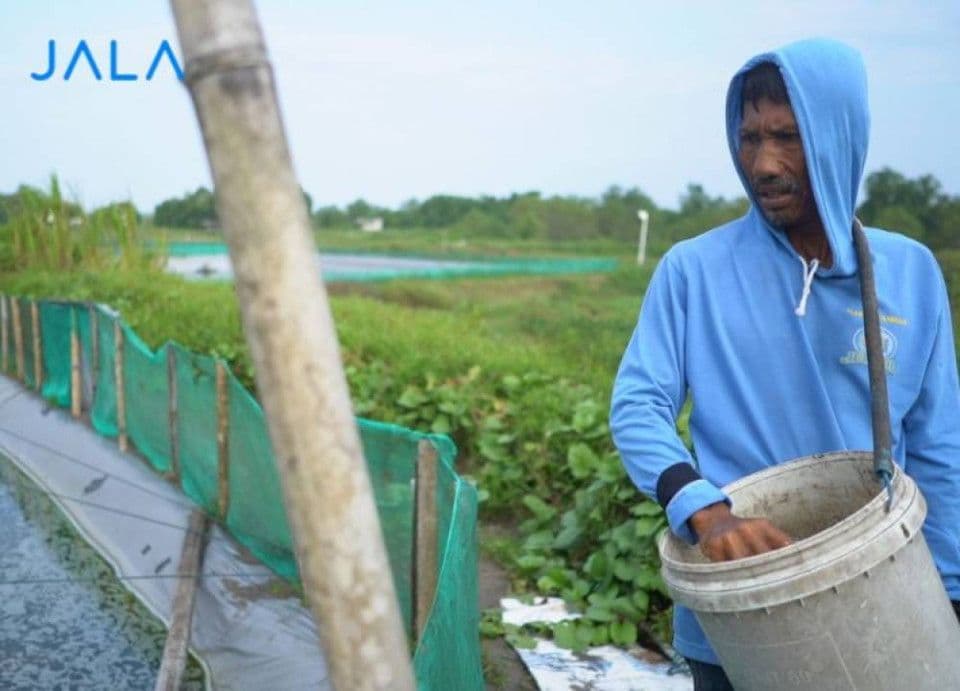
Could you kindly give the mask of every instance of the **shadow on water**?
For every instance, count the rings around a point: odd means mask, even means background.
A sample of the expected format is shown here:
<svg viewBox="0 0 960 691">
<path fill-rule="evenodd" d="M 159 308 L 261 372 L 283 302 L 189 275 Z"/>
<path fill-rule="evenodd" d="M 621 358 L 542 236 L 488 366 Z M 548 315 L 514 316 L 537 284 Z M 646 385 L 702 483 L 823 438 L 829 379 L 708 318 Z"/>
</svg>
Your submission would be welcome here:
<svg viewBox="0 0 960 691">
<path fill-rule="evenodd" d="M 166 628 L 118 582 L 111 568 L 76 532 L 52 501 L 0 454 L 0 580 L 0 689 L 153 689 L 166 636 Z M 181 689 L 203 690 L 203 670 L 190 658 Z"/>
</svg>

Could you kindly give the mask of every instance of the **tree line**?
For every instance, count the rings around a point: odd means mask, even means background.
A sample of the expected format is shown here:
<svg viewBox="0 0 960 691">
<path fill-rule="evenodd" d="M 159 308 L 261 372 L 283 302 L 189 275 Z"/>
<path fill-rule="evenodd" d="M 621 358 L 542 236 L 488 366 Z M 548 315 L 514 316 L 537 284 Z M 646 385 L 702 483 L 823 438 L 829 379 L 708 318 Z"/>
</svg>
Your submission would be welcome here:
<svg viewBox="0 0 960 691">
<path fill-rule="evenodd" d="M 547 197 L 538 192 L 515 193 L 501 198 L 491 196 L 469 197 L 442 194 L 420 201 L 413 198 L 394 210 L 359 199 L 345 206 L 327 205 L 314 209 L 310 195 L 303 190 L 304 201 L 314 227 L 319 230 L 355 228 L 360 220 L 381 217 L 387 229 L 455 229 L 466 237 L 556 240 L 607 239 L 629 241 L 637 236 L 637 209 L 647 209 L 659 239 L 669 243 L 690 237 L 745 213 L 748 203 L 744 197 L 729 199 L 709 195 L 700 184 L 690 184 L 680 197 L 677 209 L 660 208 L 638 188 L 611 187 L 598 198 L 567 196 Z M 960 235 L 953 230 L 960 228 L 960 196 L 946 195 L 939 181 L 930 174 L 911 179 L 892 169 L 885 168 L 866 176 L 864 200 L 856 213 L 867 224 L 901 232 L 922 241 L 934 249 L 960 249 Z M 152 222 L 157 226 L 217 231 L 218 225 L 213 192 L 203 187 L 182 196 L 163 201 L 154 208 Z M 18 209 L 18 192 L 0 196 L 0 225 Z"/>
</svg>

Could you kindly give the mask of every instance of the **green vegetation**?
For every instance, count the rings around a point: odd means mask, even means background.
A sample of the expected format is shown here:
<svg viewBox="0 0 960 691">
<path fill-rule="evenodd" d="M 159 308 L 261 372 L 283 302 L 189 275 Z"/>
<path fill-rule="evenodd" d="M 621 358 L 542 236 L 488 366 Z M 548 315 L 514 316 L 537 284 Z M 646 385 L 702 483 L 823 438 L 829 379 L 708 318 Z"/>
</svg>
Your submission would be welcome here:
<svg viewBox="0 0 960 691">
<path fill-rule="evenodd" d="M 134 206 L 129 203 L 111 204 L 86 215 L 78 205 L 68 202 L 63 198 L 58 181 L 54 176 L 48 193 L 23 185 L 15 195 L 2 198 L 0 206 L 8 215 L 6 224 L 0 228 L 0 269 L 26 271 L 100 271 L 109 270 L 134 271 L 159 267 L 162 248 L 146 249 L 139 233 L 139 220 Z"/>
<path fill-rule="evenodd" d="M 171 198 L 160 203 L 155 209 L 153 216 L 153 223 L 163 227 L 211 231 L 219 228 L 219 222 L 215 206 L 215 199 L 212 191 L 204 187 L 200 187 L 196 190 L 186 194 L 179 198 Z M 303 191 L 304 199 L 308 212 L 312 207 L 312 200 L 309 194 Z"/>
<path fill-rule="evenodd" d="M 211 229 L 217 227 L 218 223 L 215 207 L 214 194 L 208 189 L 201 187 L 191 193 L 185 194 L 182 198 L 169 199 L 159 204 L 154 211 L 154 223 L 163 226 L 200 229 Z"/>
<path fill-rule="evenodd" d="M 514 195 L 506 199 L 438 197 L 407 204 L 387 218 L 388 232 L 367 235 L 348 228 L 355 218 L 386 211 L 355 202 L 344 210 L 321 208 L 313 216 L 321 249 L 387 251 L 435 255 L 615 255 L 622 260 L 614 274 L 561 277 L 474 279 L 453 282 L 407 281 L 330 286 L 331 301 L 355 409 L 358 415 L 453 436 L 460 449 L 460 469 L 480 486 L 486 550 L 510 568 L 517 591 L 560 595 L 585 614 L 578 622 L 549 628 L 559 644 L 577 649 L 596 643 L 631 644 L 651 629 L 667 636 L 669 602 L 660 579 L 654 540 L 665 524 L 661 510 L 638 493 L 626 477 L 608 434 L 607 413 L 612 380 L 657 256 L 675 242 L 741 214 L 746 202 L 710 198 L 699 185 L 689 186 L 677 211 L 657 209 L 640 191 L 612 188 L 600 200 Z M 152 348 L 171 338 L 192 350 L 223 356 L 252 390 L 253 372 L 230 285 L 193 283 L 159 272 L 150 262 L 118 260 L 118 250 L 134 246 L 128 234 L 100 235 L 76 246 L 41 223 L 24 236 L 24 217 L 43 217 L 20 193 L 0 199 L 11 221 L 0 229 L 0 291 L 13 294 L 95 300 L 113 305 Z M 959 201 L 942 193 L 933 178 L 910 180 L 884 170 L 867 179 L 868 198 L 859 211 L 869 224 L 900 217 L 896 228 L 934 242 L 956 306 L 960 306 L 960 245 L 943 231 Z M 633 261 L 639 207 L 651 209 L 650 260 L 640 269 Z M 510 629 L 488 614 L 482 630 L 524 644 L 530 631 Z M 152 240 L 211 239 L 210 232 L 149 230 Z M 49 205 L 63 204 L 56 189 L 43 199 Z M 131 213 L 116 209 L 103 217 L 129 219 Z M 64 246 L 74 261 L 58 264 Z"/>
<path fill-rule="evenodd" d="M 312 198 L 304 191 L 305 201 L 317 233 L 318 244 L 325 249 L 357 248 L 424 252 L 506 254 L 536 247 L 549 254 L 571 251 L 622 253 L 636 241 L 638 208 L 651 212 L 651 249 L 659 254 L 674 243 L 742 214 L 748 206 L 744 198 L 729 200 L 708 195 L 700 184 L 690 184 L 680 197 L 678 210 L 660 208 L 639 189 L 612 186 L 598 199 L 574 197 L 545 197 L 535 191 L 498 198 L 487 196 L 473 198 L 439 194 L 424 201 L 410 200 L 393 210 L 359 199 L 343 207 L 328 205 L 313 210 Z M 891 229 L 921 240 L 935 250 L 960 248 L 960 240 L 952 231 L 960 222 L 960 197 L 945 194 L 938 180 L 928 174 L 912 180 L 887 167 L 865 177 L 865 200 L 856 213 L 867 224 Z M 201 188 L 182 197 L 166 200 L 157 206 L 152 220 L 157 227 L 209 231 L 218 227 L 211 191 Z M 389 232 L 360 239 L 355 229 L 360 220 L 381 217 Z M 0 196 L 0 224 L 7 212 Z"/>
<path fill-rule="evenodd" d="M 960 225 L 960 197 L 944 194 L 940 184 L 931 174 L 911 180 L 888 167 L 868 175 L 865 183 L 867 198 L 858 210 L 858 214 L 864 223 L 904 233 L 923 242 L 935 250 L 960 249 L 960 235 L 956 232 Z"/>
<path fill-rule="evenodd" d="M 332 301 L 355 408 L 359 415 L 452 435 L 461 449 L 460 470 L 472 476 L 482 490 L 484 521 L 523 524 L 500 548 L 501 555 L 514 572 L 518 590 L 557 592 L 587 612 L 614 620 L 595 624 L 606 631 L 632 630 L 668 606 L 659 581 L 652 537 L 662 524 L 659 508 L 643 499 L 626 479 L 611 444 L 605 420 L 612 373 L 633 323 L 649 271 L 626 266 L 613 275 L 533 279 L 473 280 L 450 283 L 409 281 L 333 288 Z M 25 295 L 94 299 L 114 305 L 153 348 L 170 337 L 195 350 L 216 353 L 228 359 L 247 384 L 252 384 L 252 372 L 231 286 L 185 282 L 176 277 L 150 273 L 87 273 L 29 272 L 0 278 L 0 291 Z"/>
</svg>

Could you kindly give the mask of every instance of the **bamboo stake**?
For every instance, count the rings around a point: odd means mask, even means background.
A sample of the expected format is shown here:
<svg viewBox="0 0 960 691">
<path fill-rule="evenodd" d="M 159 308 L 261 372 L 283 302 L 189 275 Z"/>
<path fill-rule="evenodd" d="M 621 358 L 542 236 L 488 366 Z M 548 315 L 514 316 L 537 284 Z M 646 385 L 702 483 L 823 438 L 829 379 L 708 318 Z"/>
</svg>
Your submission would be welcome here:
<svg viewBox="0 0 960 691">
<path fill-rule="evenodd" d="M 25 358 L 23 336 L 22 315 L 20 307 L 20 302 L 18 298 L 13 298 L 11 301 L 12 312 L 16 363 L 16 376 L 19 381 L 25 382 Z"/>
<path fill-rule="evenodd" d="M 217 418 L 218 476 L 218 505 L 220 518 L 225 521 L 229 506 L 229 452 L 228 439 L 229 417 L 229 402 L 227 384 L 226 367 L 222 361 L 216 360 L 216 369 Z"/>
<path fill-rule="evenodd" d="M 186 79 L 202 131 L 215 186 L 218 213 L 230 251 L 239 302 L 282 484 L 304 590 L 317 621 L 333 686 L 341 690 L 383 689 L 406 691 L 414 688 L 408 650 L 373 496 L 344 376 L 327 297 L 315 264 L 315 251 L 302 194 L 294 174 L 277 103 L 275 83 L 251 0 L 171 0 L 185 63 Z"/>
<path fill-rule="evenodd" d="M 176 372 L 176 354 L 173 343 L 168 343 L 167 348 L 168 407 L 168 414 L 171 456 L 171 477 L 179 486 L 181 478 L 178 419 L 178 392 Z"/>
<path fill-rule="evenodd" d="M 76 313 L 73 307 L 71 307 L 70 357 L 71 359 L 71 383 L 70 387 L 71 395 L 71 413 L 74 418 L 79 418 L 81 415 L 82 399 L 82 383 L 80 343 Z"/>
<path fill-rule="evenodd" d="M 415 523 L 415 553 L 413 581 L 414 601 L 414 630 L 417 641 L 421 637 L 430 613 L 436 591 L 438 572 L 438 517 L 437 510 L 438 454 L 433 444 L 426 440 L 420 440 L 418 447 L 418 454 L 416 466 Z"/>
<path fill-rule="evenodd" d="M 118 443 L 121 452 L 127 451 L 128 447 L 126 424 L 126 402 L 124 382 L 124 336 L 119 319 L 114 319 L 114 369 L 117 411 Z"/>
<path fill-rule="evenodd" d="M 198 509 L 191 513 L 188 528 L 183 545 L 178 570 L 178 581 L 171 614 L 171 620 L 154 691 L 179 691 L 182 675 L 186 665 L 196 591 L 201 569 L 208 525 L 208 519 L 202 511 Z"/>
<path fill-rule="evenodd" d="M 8 345 L 9 341 L 8 326 L 8 318 L 7 295 L 0 295 L 0 372 L 6 373 L 8 369 Z"/>
<path fill-rule="evenodd" d="M 99 383 L 100 369 L 100 354 L 99 323 L 98 312 L 93 304 L 88 304 L 88 316 L 91 344 L 92 374 L 91 400 L 90 404 L 92 409 L 96 400 L 96 395 Z"/>
<path fill-rule="evenodd" d="M 31 300 L 30 304 L 31 312 L 31 319 L 34 371 L 34 380 L 35 390 L 39 392 L 42 388 L 44 371 L 43 365 L 42 344 L 42 337 L 38 306 L 36 301 Z"/>
</svg>

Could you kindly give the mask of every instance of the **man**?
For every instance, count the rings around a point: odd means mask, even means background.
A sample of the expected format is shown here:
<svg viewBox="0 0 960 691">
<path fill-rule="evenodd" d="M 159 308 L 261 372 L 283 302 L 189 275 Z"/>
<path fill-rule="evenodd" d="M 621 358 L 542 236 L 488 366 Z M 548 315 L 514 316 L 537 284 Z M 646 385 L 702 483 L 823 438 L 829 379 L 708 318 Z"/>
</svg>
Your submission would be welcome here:
<svg viewBox="0 0 960 691">
<path fill-rule="evenodd" d="M 648 288 L 635 331 L 622 360 L 612 395 L 611 430 L 633 483 L 664 506 L 671 530 L 714 560 L 737 559 L 785 546 L 791 538 L 766 520 L 737 518 L 720 486 L 786 460 L 821 452 L 872 449 L 869 393 L 858 270 L 852 235 L 855 205 L 867 150 L 869 120 L 864 66 L 857 51 L 834 41 L 809 39 L 753 58 L 735 75 L 729 87 L 726 108 L 728 142 L 736 168 L 753 205 L 744 217 L 674 246 L 662 259 Z M 888 379 L 894 458 L 917 483 L 929 504 L 924 533 L 951 599 L 960 599 L 960 405 L 951 318 L 944 281 L 932 254 L 920 244 L 895 233 L 869 228 L 867 232 L 875 270 Z M 690 660 L 697 690 L 731 688 L 692 612 L 675 607 L 675 648 Z M 675 432 L 675 419 L 689 392 L 694 403 L 690 424 L 696 463 Z"/>
</svg>

